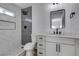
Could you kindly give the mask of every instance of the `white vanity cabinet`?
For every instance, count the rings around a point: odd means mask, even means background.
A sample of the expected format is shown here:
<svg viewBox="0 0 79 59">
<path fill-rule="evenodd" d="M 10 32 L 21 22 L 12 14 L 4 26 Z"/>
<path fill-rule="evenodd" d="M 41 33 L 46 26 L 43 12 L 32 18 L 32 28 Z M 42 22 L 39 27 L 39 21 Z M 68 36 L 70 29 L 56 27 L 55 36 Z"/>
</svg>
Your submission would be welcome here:
<svg viewBox="0 0 79 59">
<path fill-rule="evenodd" d="M 76 53 L 75 46 L 75 40 L 74 39 L 63 37 L 65 38 L 59 37 L 47 37 L 46 42 L 46 56 L 55 56 L 53 55 L 58 56 L 75 56 L 76 55 L 75 51 Z"/>
<path fill-rule="evenodd" d="M 75 49 L 74 45 L 61 44 L 53 43 L 48 43 L 47 41 L 46 48 L 46 56 L 75 56 Z"/>
<path fill-rule="evenodd" d="M 40 56 L 45 56 L 46 52 L 45 54 L 45 48 L 46 44 L 45 46 L 46 40 L 45 41 L 46 37 L 41 35 L 39 35 L 37 36 L 36 37 L 37 41 L 36 39 L 37 43 L 37 55 Z"/>
<path fill-rule="evenodd" d="M 63 37 L 50 36 L 38 35 L 37 38 L 37 55 L 40 56 L 75 56 L 76 55 L 75 44 L 75 40 L 71 38 Z"/>
</svg>

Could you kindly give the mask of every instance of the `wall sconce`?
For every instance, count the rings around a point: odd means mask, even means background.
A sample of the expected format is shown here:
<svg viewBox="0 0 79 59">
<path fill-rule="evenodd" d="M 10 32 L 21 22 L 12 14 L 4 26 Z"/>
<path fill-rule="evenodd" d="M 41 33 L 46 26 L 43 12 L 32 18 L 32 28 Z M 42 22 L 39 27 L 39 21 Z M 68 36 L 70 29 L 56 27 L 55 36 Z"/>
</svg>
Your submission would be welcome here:
<svg viewBox="0 0 79 59">
<path fill-rule="evenodd" d="M 71 20 L 75 15 L 75 12 L 71 12 L 70 17 Z"/>
</svg>

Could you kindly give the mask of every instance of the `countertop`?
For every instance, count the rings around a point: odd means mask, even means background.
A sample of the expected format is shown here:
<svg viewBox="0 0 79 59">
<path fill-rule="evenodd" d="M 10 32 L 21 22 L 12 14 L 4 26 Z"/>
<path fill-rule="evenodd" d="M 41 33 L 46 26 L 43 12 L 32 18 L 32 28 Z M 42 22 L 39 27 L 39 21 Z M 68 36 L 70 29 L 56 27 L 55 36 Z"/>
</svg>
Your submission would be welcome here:
<svg viewBox="0 0 79 59">
<path fill-rule="evenodd" d="M 47 34 L 43 34 L 39 33 L 37 34 L 32 34 L 32 36 L 40 35 L 49 36 L 59 37 L 66 38 L 72 38 L 79 39 L 79 35 L 75 34 L 63 34 L 59 35 Z"/>
</svg>

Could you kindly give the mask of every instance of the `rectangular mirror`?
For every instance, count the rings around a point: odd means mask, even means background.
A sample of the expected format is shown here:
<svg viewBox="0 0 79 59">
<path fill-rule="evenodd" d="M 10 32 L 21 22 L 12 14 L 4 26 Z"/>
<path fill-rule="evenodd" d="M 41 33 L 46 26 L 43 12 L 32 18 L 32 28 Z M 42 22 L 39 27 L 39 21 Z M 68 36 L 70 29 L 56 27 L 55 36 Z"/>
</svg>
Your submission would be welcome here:
<svg viewBox="0 0 79 59">
<path fill-rule="evenodd" d="M 50 27 L 53 29 L 58 29 L 56 28 L 61 29 L 65 27 L 65 10 L 63 8 L 62 10 L 52 11 L 50 13 Z"/>
</svg>

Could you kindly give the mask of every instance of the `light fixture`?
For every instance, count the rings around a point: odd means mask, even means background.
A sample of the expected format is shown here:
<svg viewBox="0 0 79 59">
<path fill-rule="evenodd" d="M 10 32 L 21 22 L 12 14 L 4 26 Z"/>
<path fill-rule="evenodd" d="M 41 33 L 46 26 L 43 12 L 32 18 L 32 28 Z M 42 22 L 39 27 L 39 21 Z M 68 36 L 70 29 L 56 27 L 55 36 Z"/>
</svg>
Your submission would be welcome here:
<svg viewBox="0 0 79 59">
<path fill-rule="evenodd" d="M 54 5 L 60 4 L 58 3 L 51 3 Z"/>
<path fill-rule="evenodd" d="M 4 8 L 0 7 L 0 13 L 3 14 L 14 17 L 16 15 L 14 13 Z"/>
<path fill-rule="evenodd" d="M 11 16 L 15 17 L 14 16 L 14 13 L 8 11 L 4 11 L 4 14 Z"/>
<path fill-rule="evenodd" d="M 4 9 L 0 7 L 0 13 L 4 13 Z"/>
</svg>

